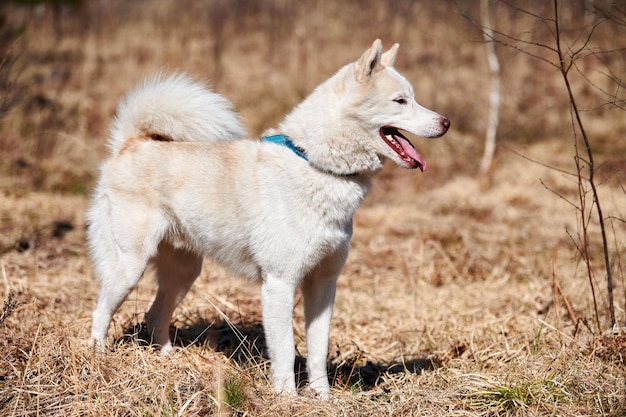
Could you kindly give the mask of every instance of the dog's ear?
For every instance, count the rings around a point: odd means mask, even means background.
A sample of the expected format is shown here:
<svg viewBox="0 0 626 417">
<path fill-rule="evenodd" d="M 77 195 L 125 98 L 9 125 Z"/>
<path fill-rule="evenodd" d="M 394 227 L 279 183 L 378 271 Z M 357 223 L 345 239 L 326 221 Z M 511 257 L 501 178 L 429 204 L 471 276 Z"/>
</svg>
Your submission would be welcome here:
<svg viewBox="0 0 626 417">
<path fill-rule="evenodd" d="M 396 58 L 398 53 L 399 45 L 400 44 L 396 43 L 386 52 L 381 56 L 381 62 L 383 66 L 388 67 L 393 67 Z"/>
<path fill-rule="evenodd" d="M 355 68 L 356 77 L 359 82 L 363 82 L 372 76 L 376 72 L 382 69 L 381 59 L 382 51 L 382 44 L 380 39 L 376 39 L 368 50 L 357 60 Z"/>
</svg>

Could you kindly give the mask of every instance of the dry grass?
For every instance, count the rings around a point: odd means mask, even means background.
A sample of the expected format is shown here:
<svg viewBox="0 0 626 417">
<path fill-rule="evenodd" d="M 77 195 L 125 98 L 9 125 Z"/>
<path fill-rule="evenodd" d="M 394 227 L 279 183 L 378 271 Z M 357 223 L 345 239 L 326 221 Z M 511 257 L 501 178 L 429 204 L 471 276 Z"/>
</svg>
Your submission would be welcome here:
<svg viewBox="0 0 626 417">
<path fill-rule="evenodd" d="M 593 310 L 584 268 L 566 231 L 577 233 L 576 211 L 564 199 L 576 199 L 576 184 L 569 176 L 522 158 L 517 153 L 559 169 L 572 170 L 569 119 L 557 79 L 548 72 L 537 81 L 537 64 L 505 50 L 498 51 L 506 62 L 501 143 L 516 152 L 501 149 L 487 178 L 475 178 L 486 114 L 486 64 L 480 39 L 446 3 L 380 2 L 363 0 L 330 5 L 318 1 L 295 7 L 286 2 L 236 2 L 232 8 L 219 9 L 220 2 L 112 2 L 100 12 L 92 2 L 72 13 L 67 9 L 56 34 L 50 14 L 4 5 L 7 29 L 26 23 L 26 31 L 14 47 L 20 76 L 10 92 L 20 97 L 0 121 L 0 336 L 0 414 L 10 416 L 51 415 L 338 415 L 414 415 L 427 416 L 556 415 L 621 416 L 626 412 L 626 333 L 599 333 L 593 325 Z M 424 176 L 387 165 L 356 217 L 352 251 L 339 283 L 331 337 L 329 364 L 335 400 L 324 404 L 303 390 L 300 398 L 277 397 L 272 393 L 264 351 L 258 288 L 207 261 L 203 274 L 176 312 L 173 331 L 178 348 L 172 357 L 162 358 L 143 342 L 142 317 L 154 294 L 149 277 L 141 281 L 113 321 L 110 352 L 96 355 L 86 344 L 97 290 L 84 244 L 84 215 L 97 164 L 104 152 L 107 125 L 118 99 L 135 81 L 162 68 L 181 68 L 213 81 L 236 104 L 254 135 L 273 124 L 314 86 L 361 52 L 376 37 L 403 43 L 397 66 L 411 78 L 422 104 L 448 114 L 455 128 L 440 141 L 414 140 L 430 164 Z M 619 219 L 626 219 L 624 113 L 604 108 L 587 116 L 602 166 L 604 211 Z M 617 273 L 616 304 L 621 325 L 625 318 L 624 260 L 626 232 L 623 222 L 611 221 Z M 294 319 L 298 353 L 306 358 L 302 305 L 298 298 Z M 499 15 L 512 31 L 528 30 L 524 18 Z M 589 109 L 603 99 L 594 90 L 580 90 L 581 99 Z M 608 50 L 616 34 L 600 33 L 600 43 Z M 598 288 L 603 288 L 601 263 L 594 264 Z M 592 250 L 598 252 L 598 235 L 592 234 Z M 220 52 L 221 66 L 214 65 L 216 52 Z M 592 57 L 583 63 L 595 69 Z M 601 314 L 607 314 L 601 294 Z M 563 198 L 547 190 L 541 180 Z M 223 15 L 221 27 L 214 18 Z"/>
</svg>

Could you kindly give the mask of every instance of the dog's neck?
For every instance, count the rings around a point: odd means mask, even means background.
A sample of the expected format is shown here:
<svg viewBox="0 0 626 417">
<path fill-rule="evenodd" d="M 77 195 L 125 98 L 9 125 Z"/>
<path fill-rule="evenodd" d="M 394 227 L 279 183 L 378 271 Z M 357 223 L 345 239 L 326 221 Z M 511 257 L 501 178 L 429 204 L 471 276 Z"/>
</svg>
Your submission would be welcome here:
<svg viewBox="0 0 626 417">
<path fill-rule="evenodd" d="M 306 150 L 294 145 L 290 138 L 283 134 L 275 134 L 271 135 L 262 137 L 262 141 L 269 142 L 286 147 L 299 157 L 310 163 L 309 159 L 308 159 Z M 339 176 L 350 177 L 357 175 L 357 173 L 353 173 L 347 174 L 333 172 L 316 166 L 314 164 L 310 164 L 316 169 L 331 175 Z"/>
<path fill-rule="evenodd" d="M 341 176 L 374 173 L 382 168 L 383 160 L 368 142 L 372 133 L 363 128 L 361 122 L 347 115 L 347 107 L 351 105 L 351 91 L 356 81 L 350 79 L 353 63 L 344 67 L 332 77 L 318 87 L 283 120 L 277 131 L 288 136 L 296 147 L 303 149 L 310 164 L 318 169 Z"/>
</svg>

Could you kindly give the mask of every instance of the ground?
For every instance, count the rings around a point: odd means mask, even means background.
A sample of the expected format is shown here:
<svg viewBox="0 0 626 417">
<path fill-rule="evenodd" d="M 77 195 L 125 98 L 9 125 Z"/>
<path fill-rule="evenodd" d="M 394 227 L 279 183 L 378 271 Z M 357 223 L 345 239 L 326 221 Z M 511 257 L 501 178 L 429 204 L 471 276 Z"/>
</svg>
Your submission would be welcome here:
<svg viewBox="0 0 626 417">
<path fill-rule="evenodd" d="M 498 51 L 505 67 L 499 147 L 490 172 L 477 175 L 487 114 L 488 79 L 481 36 L 457 13 L 453 2 L 432 2 L 429 9 L 410 2 L 348 2 L 342 5 L 291 6 L 278 1 L 239 3 L 231 9 L 219 2 L 185 3 L 184 13 L 169 2 L 122 3 L 86 3 L 79 8 L 65 8 L 56 16 L 44 7 L 4 6 L 3 30 L 24 31 L 5 55 L 19 57 L 8 69 L 15 80 L 6 94 L 18 97 L 1 116 L 0 143 L 0 314 L 0 414 L 10 416 L 43 415 L 418 415 L 422 416 L 529 415 L 623 416 L 626 409 L 626 355 L 624 267 L 626 150 L 621 140 L 626 129 L 622 110 L 598 107 L 596 90 L 575 86 L 588 111 L 583 114 L 597 153 L 599 189 L 610 237 L 617 325 L 610 328 L 600 235 L 595 217 L 590 217 L 589 240 L 597 308 L 580 251 L 579 184 L 573 173 L 575 149 L 568 108 L 558 79 L 550 69 L 545 77 L 533 77 L 542 67 L 505 47 Z M 206 260 L 202 275 L 175 313 L 172 331 L 177 349 L 165 359 L 144 342 L 143 315 L 155 294 L 150 270 L 113 319 L 107 353 L 98 355 L 88 345 L 90 318 L 99 291 L 85 247 L 85 214 L 99 161 L 105 156 L 106 129 L 121 94 L 144 76 L 162 67 L 187 69 L 196 77 L 208 79 L 234 102 L 253 136 L 275 123 L 314 86 L 361 53 L 375 37 L 402 42 L 397 67 L 413 82 L 419 102 L 451 118 L 452 131 L 437 141 L 411 138 L 430 165 L 426 173 L 418 173 L 387 164 L 356 216 L 350 257 L 339 280 L 328 363 L 333 399 L 324 403 L 306 390 L 303 305 L 298 294 L 294 316 L 301 386 L 299 398 L 273 395 L 261 329 L 260 287 Z M 529 16 L 514 15 L 499 3 L 495 10 L 512 33 L 522 33 Z M 354 24 L 393 22 L 382 34 L 355 24 L 346 36 L 348 16 Z M 173 10 L 180 14 L 175 27 L 165 24 Z M 614 38 L 599 31 L 604 48 Z M 206 19 L 207 29 L 191 24 L 196 19 Z M 571 22 L 590 17 L 572 12 Z"/>
</svg>

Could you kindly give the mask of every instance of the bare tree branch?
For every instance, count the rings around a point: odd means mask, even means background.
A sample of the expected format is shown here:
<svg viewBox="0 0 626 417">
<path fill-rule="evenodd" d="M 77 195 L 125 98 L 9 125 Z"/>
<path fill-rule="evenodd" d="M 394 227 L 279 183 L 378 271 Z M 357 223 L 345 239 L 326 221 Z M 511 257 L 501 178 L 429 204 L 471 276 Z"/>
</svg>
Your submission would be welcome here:
<svg viewBox="0 0 626 417">
<path fill-rule="evenodd" d="M 596 21 L 587 35 L 585 40 L 580 48 L 573 52 L 571 52 L 571 57 L 574 61 L 576 57 L 587 49 L 590 42 L 596 29 L 602 24 L 606 21 L 604 20 L 598 20 L 597 23 Z M 569 50 L 571 51 L 571 47 Z M 582 37 L 582 32 L 581 35 Z"/>
<path fill-rule="evenodd" d="M 626 111 L 626 106 L 624 106 L 626 99 L 622 99 L 618 97 L 622 84 L 620 80 L 615 80 L 613 77 L 601 72 L 600 73 L 615 83 L 617 89 L 615 93 L 611 93 L 605 90 L 600 86 L 596 83 L 592 81 L 576 63 L 574 63 L 574 67 L 579 75 L 590 85 L 595 89 L 599 91 L 603 94 L 610 99 L 594 109 L 596 109 L 607 105 L 611 105 Z M 584 109 L 580 109 L 581 112 L 588 111 Z"/>
<path fill-rule="evenodd" d="M 557 52 L 556 50 L 548 45 L 538 42 L 528 41 L 491 28 L 486 28 L 482 26 L 464 11 L 458 8 L 460 14 L 469 22 L 483 34 L 483 36 L 492 41 L 502 45 L 539 60 L 557 69 L 560 68 L 555 63 L 541 56 L 531 52 L 518 46 L 516 43 L 524 44 L 524 45 L 537 47 L 543 49 L 547 49 L 548 51 Z M 508 42 L 497 37 L 507 39 L 512 42 Z"/>
<path fill-rule="evenodd" d="M 503 148 L 528 161 L 536 164 L 564 174 L 576 178 L 577 174 L 565 170 L 557 167 L 552 166 L 542 162 L 529 157 L 506 145 L 502 145 Z"/>
<path fill-rule="evenodd" d="M 568 71 L 572 63 L 566 64 L 564 61 L 564 55 L 562 51 L 560 34 L 559 19 L 558 13 L 559 9 L 558 0 L 554 0 L 554 20 L 556 37 L 556 45 L 560 66 L 560 71 L 569 96 L 571 112 L 584 143 L 588 160 L 589 171 L 587 179 L 592 191 L 593 202 L 599 223 L 602 240 L 609 306 L 609 312 L 612 328 L 616 324 L 614 304 L 612 269 L 610 259 L 604 218 L 596 185 L 594 179 L 595 170 L 593 154 L 590 141 L 583 124 L 568 76 Z M 583 231 L 583 238 L 586 246 L 588 249 L 588 235 L 585 228 Z M 591 267 L 589 264 L 587 273 L 591 274 Z M 596 320 L 599 325 L 599 319 L 596 315 Z M 583 203 L 581 193 L 581 206 Z"/>
<path fill-rule="evenodd" d="M 572 174 L 564 170 L 557 170 L 565 174 L 575 176 L 578 189 L 578 202 L 574 203 L 557 192 L 554 193 L 579 212 L 579 232 L 577 240 L 567 231 L 585 264 L 592 294 L 597 329 L 601 331 L 600 317 L 598 307 L 590 246 L 590 227 L 594 218 L 599 222 L 606 280 L 609 316 L 612 328 L 616 325 L 613 292 L 613 278 L 610 252 L 607 238 L 605 220 L 613 219 L 604 217 L 595 177 L 596 172 L 602 167 L 596 165 L 590 140 L 581 116 L 582 111 L 577 102 L 570 79 L 570 72 L 573 67 L 582 77 L 584 81 L 611 99 L 609 103 L 619 108 L 624 101 L 619 95 L 624 85 L 621 77 L 616 75 L 604 61 L 608 74 L 602 74 L 615 83 L 617 89 L 613 94 L 593 82 L 577 64 L 577 60 L 590 56 L 595 56 L 602 61 L 602 57 L 607 55 L 610 51 L 593 51 L 590 46 L 598 28 L 608 20 L 620 23 L 625 22 L 617 15 L 613 16 L 607 8 L 595 10 L 602 18 L 578 32 L 578 36 L 572 41 L 565 39 L 559 15 L 559 0 L 553 0 L 552 5 L 551 16 L 547 17 L 520 7 L 507 0 L 500 1 L 513 10 L 528 16 L 544 25 L 554 41 L 553 45 L 526 39 L 519 35 L 510 35 L 494 29 L 487 24 L 480 25 L 464 12 L 460 12 L 469 22 L 480 30 L 486 41 L 495 42 L 545 63 L 558 70 L 567 93 L 569 104 L 575 152 L 574 157 L 576 172 Z M 549 51 L 552 55 L 552 59 L 542 56 L 539 51 Z M 555 192 L 542 181 L 545 188 Z M 619 48 L 613 51 L 623 50 Z M 531 159 L 522 155 L 526 159 Z"/>
</svg>

